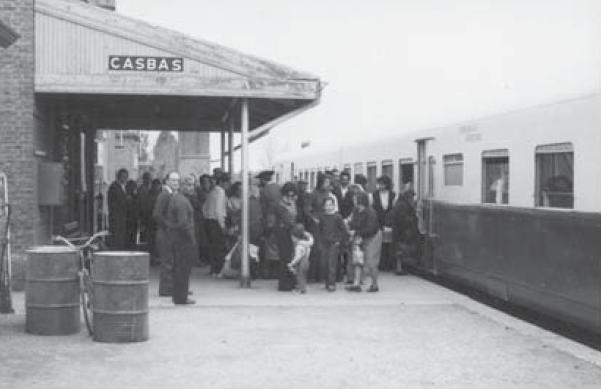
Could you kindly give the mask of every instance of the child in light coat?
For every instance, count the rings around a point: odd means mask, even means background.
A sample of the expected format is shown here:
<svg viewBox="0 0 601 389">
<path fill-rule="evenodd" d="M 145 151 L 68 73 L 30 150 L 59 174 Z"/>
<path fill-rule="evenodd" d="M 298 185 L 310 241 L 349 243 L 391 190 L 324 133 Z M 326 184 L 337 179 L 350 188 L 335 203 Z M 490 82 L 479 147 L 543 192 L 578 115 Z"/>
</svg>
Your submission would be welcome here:
<svg viewBox="0 0 601 389">
<path fill-rule="evenodd" d="M 304 227 L 301 223 L 297 223 L 291 230 L 291 236 L 294 247 L 294 257 L 288 266 L 291 272 L 295 274 L 297 279 L 297 287 L 301 294 L 307 293 L 306 292 L 307 275 L 309 267 L 309 258 L 314 241 L 313 236 L 309 233 L 305 231 Z"/>
</svg>

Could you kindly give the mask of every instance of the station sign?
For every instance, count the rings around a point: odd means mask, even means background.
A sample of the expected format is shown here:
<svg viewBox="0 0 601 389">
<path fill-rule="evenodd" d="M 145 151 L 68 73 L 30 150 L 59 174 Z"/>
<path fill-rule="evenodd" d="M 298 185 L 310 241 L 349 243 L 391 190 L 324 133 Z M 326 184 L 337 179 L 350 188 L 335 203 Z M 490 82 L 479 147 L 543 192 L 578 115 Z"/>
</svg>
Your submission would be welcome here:
<svg viewBox="0 0 601 389">
<path fill-rule="evenodd" d="M 179 57 L 161 57 L 139 56 L 110 55 L 108 59 L 108 66 L 109 70 L 118 71 L 145 71 L 168 72 L 183 72 L 183 58 Z"/>
</svg>

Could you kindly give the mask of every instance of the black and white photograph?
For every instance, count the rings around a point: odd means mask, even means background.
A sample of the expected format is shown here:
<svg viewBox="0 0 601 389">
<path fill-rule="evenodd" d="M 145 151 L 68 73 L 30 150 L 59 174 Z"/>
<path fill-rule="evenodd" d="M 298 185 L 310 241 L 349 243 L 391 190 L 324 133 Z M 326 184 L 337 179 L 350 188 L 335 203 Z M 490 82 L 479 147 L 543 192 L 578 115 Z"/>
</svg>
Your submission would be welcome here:
<svg viewBox="0 0 601 389">
<path fill-rule="evenodd" d="M 601 0 L 0 0 L 0 389 L 206 388 L 210 389 L 601 388 Z"/>
</svg>

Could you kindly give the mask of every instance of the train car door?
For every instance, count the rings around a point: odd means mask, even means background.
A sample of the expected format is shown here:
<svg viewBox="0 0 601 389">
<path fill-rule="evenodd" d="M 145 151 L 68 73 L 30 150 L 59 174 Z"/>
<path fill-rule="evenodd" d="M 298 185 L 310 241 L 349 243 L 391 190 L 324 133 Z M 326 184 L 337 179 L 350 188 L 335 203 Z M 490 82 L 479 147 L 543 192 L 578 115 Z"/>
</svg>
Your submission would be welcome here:
<svg viewBox="0 0 601 389">
<path fill-rule="evenodd" d="M 433 253 L 434 243 L 435 236 L 433 232 L 434 212 L 434 205 L 433 201 L 434 193 L 434 174 L 435 160 L 433 156 L 428 156 L 428 146 L 433 140 L 433 138 L 416 139 L 417 147 L 417 161 L 416 165 L 417 169 L 416 176 L 417 181 L 416 190 L 416 212 L 418 220 L 418 227 L 423 239 L 420 244 L 419 256 L 417 266 L 423 270 L 432 273 L 436 274 L 436 266 Z"/>
</svg>

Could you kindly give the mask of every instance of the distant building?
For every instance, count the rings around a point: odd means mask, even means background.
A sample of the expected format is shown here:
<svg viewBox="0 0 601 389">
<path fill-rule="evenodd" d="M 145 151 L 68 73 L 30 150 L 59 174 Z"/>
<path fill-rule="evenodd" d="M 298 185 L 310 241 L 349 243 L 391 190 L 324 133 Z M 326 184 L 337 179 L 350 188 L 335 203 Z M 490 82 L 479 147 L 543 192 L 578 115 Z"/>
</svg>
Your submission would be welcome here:
<svg viewBox="0 0 601 389">
<path fill-rule="evenodd" d="M 210 174 L 211 170 L 210 163 L 210 150 L 209 133 L 191 132 L 179 133 L 179 170 L 182 176 L 193 175 L 198 178 L 201 174 Z"/>
<path fill-rule="evenodd" d="M 162 178 L 171 171 L 178 170 L 179 168 L 179 153 L 178 142 L 175 136 L 169 131 L 161 131 L 159 136 L 153 149 L 153 165 L 156 178 Z"/>
</svg>

